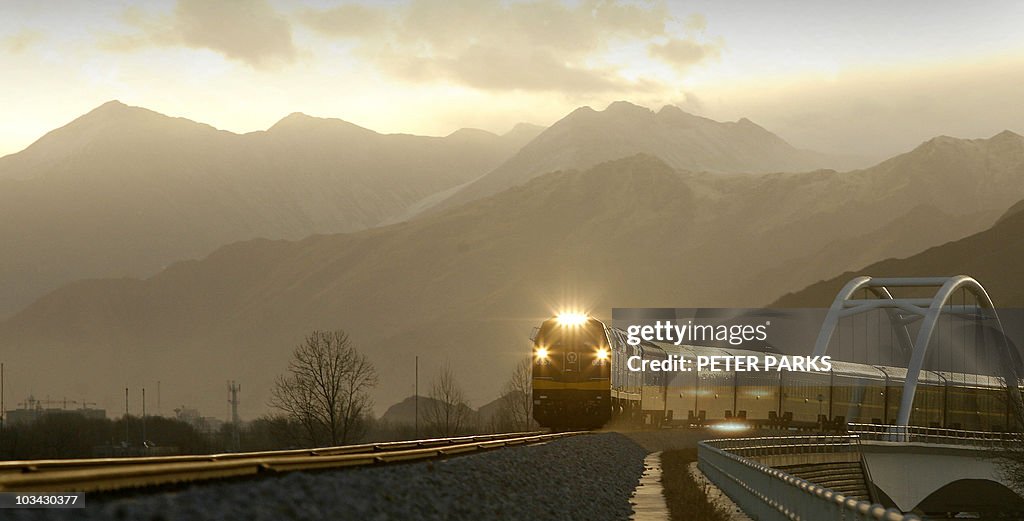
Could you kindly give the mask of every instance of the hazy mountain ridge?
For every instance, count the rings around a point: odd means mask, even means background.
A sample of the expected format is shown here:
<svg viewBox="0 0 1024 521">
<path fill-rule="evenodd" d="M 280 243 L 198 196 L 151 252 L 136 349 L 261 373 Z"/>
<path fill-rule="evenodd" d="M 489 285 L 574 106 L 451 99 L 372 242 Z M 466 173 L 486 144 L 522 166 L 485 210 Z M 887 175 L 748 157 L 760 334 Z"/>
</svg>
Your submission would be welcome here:
<svg viewBox="0 0 1024 521">
<path fill-rule="evenodd" d="M 870 168 L 834 175 L 824 172 L 813 174 L 773 174 L 762 178 L 762 185 L 750 189 L 765 206 L 752 201 L 746 207 L 764 221 L 778 227 L 773 235 L 761 237 L 765 242 L 763 252 L 787 261 L 779 270 L 756 274 L 742 284 L 745 293 L 758 297 L 753 304 L 764 304 L 792 288 L 889 257 L 910 255 L 924 249 L 986 229 L 1011 205 L 1024 195 L 1024 137 L 1005 131 L 986 139 L 934 138 L 909 151 Z M 793 246 L 793 235 L 817 237 L 822 242 L 820 249 L 810 250 Z M 760 278 L 773 280 L 774 287 L 766 285 Z"/>
<path fill-rule="evenodd" d="M 411 426 L 415 424 L 418 411 L 420 427 L 423 431 L 427 431 L 430 414 L 430 408 L 435 407 L 439 410 L 444 410 L 444 402 L 421 394 L 418 398 L 418 404 L 415 396 L 410 396 L 388 407 L 379 419 L 394 425 L 402 425 Z M 468 406 L 461 412 L 467 416 L 466 421 L 477 420 L 481 412 L 487 413 L 486 420 L 493 414 L 489 411 L 497 405 L 498 399 L 482 406 L 475 410 Z"/>
<path fill-rule="evenodd" d="M 236 135 L 230 132 L 218 130 L 209 125 L 178 117 L 169 117 L 141 107 L 130 107 L 117 101 L 109 101 L 65 125 L 48 133 L 20 152 L 0 157 L 0 179 L 26 180 L 49 174 L 69 173 L 64 162 L 78 154 L 94 152 L 98 145 L 97 140 L 108 142 L 126 139 L 135 141 L 149 133 L 158 134 L 161 138 L 176 139 L 190 139 L 196 142 L 229 138 Z"/>
<path fill-rule="evenodd" d="M 559 255 L 563 266 L 592 249 L 596 236 L 579 237 L 571 215 L 600 196 L 609 200 L 638 191 L 635 200 L 655 198 L 669 182 L 682 187 L 682 180 L 658 161 L 644 157 L 629 176 L 620 166 L 608 165 L 599 175 L 620 185 L 613 195 L 578 171 L 542 177 L 529 185 L 424 221 L 348 234 L 310 237 L 297 242 L 256 240 L 229 245 L 203 260 L 180 263 L 147 280 L 85 281 L 62 287 L 0 325 L 0 342 L 33 347 L 20 356 L 49 358 L 60 351 L 87 354 L 74 367 L 107 376 L 85 384 L 96 395 L 105 381 L 131 380 L 159 368 L 188 366 L 191 376 L 206 383 L 229 369 L 259 390 L 269 374 L 283 367 L 298 335 L 311 328 L 346 327 L 371 354 L 389 385 L 405 377 L 401 354 L 420 352 L 434 356 L 420 361 L 423 376 L 446 350 L 470 389 L 494 382 L 494 372 L 466 375 L 463 345 L 492 345 L 494 334 L 489 328 L 465 331 L 467 324 L 478 324 L 483 316 L 509 316 L 489 309 L 515 307 L 533 322 L 537 302 L 563 273 L 563 269 L 544 270 L 545 259 L 511 253 L 530 251 L 537 238 L 520 230 L 544 229 L 541 243 L 571 245 L 575 255 Z M 499 356 L 486 351 L 478 361 L 491 362 L 501 376 L 520 356 L 522 342 L 515 342 Z M 598 212 L 600 220 L 629 218 L 633 209 L 621 206 L 614 212 Z M 585 287 L 613 274 L 615 268 L 587 272 Z M 34 370 L 29 363 L 21 377 L 46 383 L 48 371 Z M 521 321 L 509 321 L 501 338 L 521 338 Z M 573 204 L 558 211 L 551 198 L 572 193 Z M 525 298 L 523 280 L 538 276 L 547 281 L 528 285 L 537 292 Z M 266 397 L 249 395 L 248 406 L 261 409 Z M 203 403 L 197 394 L 188 403 Z M 174 388 L 165 378 L 165 390 Z"/>
<path fill-rule="evenodd" d="M 1007 211 L 1003 213 L 997 221 L 998 223 L 1004 220 L 1012 217 L 1024 212 L 1024 199 L 1022 201 L 1010 207 Z"/>
<path fill-rule="evenodd" d="M 257 237 L 297 239 L 315 233 L 333 233 L 363 229 L 402 213 L 408 206 L 432 194 L 459 185 L 494 167 L 531 138 L 528 125 L 505 137 L 477 130 L 458 131 L 444 138 L 380 134 L 344 121 L 292 114 L 265 131 L 239 135 L 181 118 L 171 118 L 146 109 L 109 102 L 43 137 L 22 152 L 0 158 L 0 207 L 4 208 L 0 240 L 6 246 L 0 257 L 0 316 L 8 314 L 63 283 L 80 278 L 150 275 L 173 261 L 202 256 L 227 243 Z"/>
<path fill-rule="evenodd" d="M 795 292 L 785 294 L 771 305 L 782 307 L 821 307 L 828 306 L 840 288 L 854 276 L 861 274 L 882 277 L 907 276 L 948 276 L 964 274 L 973 276 L 983 284 L 997 307 L 1012 308 L 1024 308 L 1024 287 L 1020 282 L 1024 276 L 1024 269 L 1015 261 L 1024 255 L 1024 200 L 990 228 L 964 238 L 937 246 L 905 258 L 890 258 L 813 284 Z"/>
<path fill-rule="evenodd" d="M 34 356 L 49 359 L 62 352 L 82 353 L 73 370 L 105 375 L 99 382 L 158 378 L 161 371 L 187 372 L 197 384 L 183 393 L 188 403 L 204 403 L 203 381 L 216 390 L 227 377 L 248 382 L 247 413 L 261 410 L 270 379 L 284 367 L 292 347 L 309 329 L 345 327 L 378 365 L 382 378 L 376 403 L 391 403 L 408 394 L 398 392 L 412 376 L 412 355 L 421 356 L 421 377 L 447 358 L 474 400 L 494 396 L 518 358 L 526 354 L 529 329 L 562 304 L 577 302 L 601 315 L 614 306 L 723 306 L 760 305 L 798 283 L 804 285 L 920 245 L 920 250 L 985 228 L 1007 208 L 1024 197 L 1024 162 L 1018 162 L 1024 139 L 1001 134 L 991 139 L 928 143 L 877 167 L 846 173 L 819 171 L 800 174 L 721 175 L 677 171 L 656 157 L 641 155 L 605 163 L 585 171 L 562 171 L 540 176 L 496 195 L 409 222 L 347 234 L 313 236 L 297 241 L 250 241 L 229 245 L 203 260 L 176 264 L 147 281 L 83 281 L 51 293 L 0 326 L 0 344 L 25 346 L 17 361 L 41 384 L 62 373 L 67 381 L 52 384 L 103 393 L 100 382 L 83 383 L 66 376 L 71 367 L 32 370 Z M 829 265 L 806 266 L 799 261 L 829 248 Z M 963 176 L 983 187 L 964 194 L 957 178 Z M 923 222 L 932 226 L 927 233 L 890 224 Z M 789 269 L 791 279 L 761 275 Z M 963 155 L 946 169 L 946 153 Z M 859 243 L 874 236 L 871 249 Z"/>
<path fill-rule="evenodd" d="M 830 302 L 839 288 L 854 274 L 895 275 L 899 274 L 952 275 L 967 272 L 967 264 L 958 269 L 955 265 L 946 265 L 941 272 L 929 272 L 936 266 L 922 250 L 960 238 L 968 242 L 969 236 L 990 234 L 1001 224 L 1024 211 L 1024 201 L 1012 202 L 1020 193 L 1018 186 L 1024 177 L 1024 137 L 1007 130 L 986 139 L 963 139 L 941 136 L 929 140 L 912 151 L 883 162 L 872 169 L 876 172 L 874 191 L 880 193 L 912 183 L 916 192 L 931 203 L 910 208 L 904 216 L 881 228 L 855 240 L 864 246 L 864 251 L 855 257 L 859 262 L 850 265 L 851 258 L 834 249 L 807 256 L 793 263 L 792 271 L 812 276 L 818 282 L 792 295 L 778 297 L 785 289 L 764 301 L 775 300 L 775 305 L 809 305 L 824 298 Z M 820 270 L 822 263 L 842 255 L 846 263 L 844 270 L 858 269 L 838 275 Z M 772 273 L 790 284 L 790 288 L 807 286 L 807 282 L 794 279 L 782 270 Z M 977 213 L 953 219 L 956 212 L 973 208 Z M 1012 283 L 1012 277 L 1000 276 L 1001 282 Z M 898 234 L 899 230 L 918 230 L 913 234 Z M 889 180 L 890 174 L 899 174 L 899 180 Z"/>
<path fill-rule="evenodd" d="M 519 185 L 538 175 L 557 170 L 570 169 L 586 169 L 603 162 L 642 153 L 657 157 L 675 169 L 698 171 L 740 173 L 758 173 L 784 171 L 805 171 L 828 166 L 838 168 L 849 164 L 849 158 L 841 158 L 795 148 L 781 138 L 746 118 L 733 122 L 720 122 L 687 113 L 674 106 L 668 105 L 656 111 L 619 100 L 600 112 L 586 106 L 577 109 L 548 128 L 499 167 L 461 189 L 448 199 L 438 204 L 437 208 L 448 208 Z"/>
</svg>

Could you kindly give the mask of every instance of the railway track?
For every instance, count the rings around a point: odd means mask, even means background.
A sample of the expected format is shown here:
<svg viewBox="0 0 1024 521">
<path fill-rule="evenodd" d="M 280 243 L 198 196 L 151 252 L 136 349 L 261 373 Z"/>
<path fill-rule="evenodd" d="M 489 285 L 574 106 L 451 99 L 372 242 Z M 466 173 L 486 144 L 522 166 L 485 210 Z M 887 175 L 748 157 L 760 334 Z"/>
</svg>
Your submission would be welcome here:
<svg viewBox="0 0 1024 521">
<path fill-rule="evenodd" d="M 0 462 L 0 492 L 101 492 L 220 479 L 246 477 L 296 471 L 334 469 L 425 460 L 519 445 L 538 443 L 583 433 L 579 432 L 546 433 L 528 432 L 354 445 L 308 449 L 205 455 L 57 460 L 33 460 Z"/>
</svg>

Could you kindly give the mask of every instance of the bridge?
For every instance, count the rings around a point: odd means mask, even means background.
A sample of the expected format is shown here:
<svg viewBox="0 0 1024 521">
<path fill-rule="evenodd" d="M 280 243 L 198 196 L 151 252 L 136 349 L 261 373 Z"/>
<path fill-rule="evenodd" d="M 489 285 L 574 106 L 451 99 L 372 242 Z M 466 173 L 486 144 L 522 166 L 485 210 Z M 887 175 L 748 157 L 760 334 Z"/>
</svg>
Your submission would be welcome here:
<svg viewBox="0 0 1024 521">
<path fill-rule="evenodd" d="M 1002 469 L 1000 455 L 1019 446 L 1021 439 L 1014 434 L 861 424 L 851 425 L 850 434 L 739 438 L 704 441 L 699 446 L 699 468 L 750 516 L 762 520 L 785 519 L 823 520 L 827 519 L 910 520 L 918 516 L 903 516 L 903 512 L 941 513 L 960 512 L 991 512 L 996 505 L 1000 514 L 1015 513 L 1024 516 L 1024 500 L 1014 492 Z"/>
<path fill-rule="evenodd" d="M 944 512 L 983 511 L 992 505 L 1016 505 L 1021 512 L 1022 499 L 1013 492 L 1001 466 L 1000 456 L 1006 451 L 1013 450 L 1020 444 L 1020 438 L 1015 434 L 912 427 L 894 429 L 888 426 L 850 425 L 850 432 L 857 437 L 864 467 L 869 473 L 878 498 L 888 504 L 893 504 L 902 511 L 921 510 L 927 512 Z"/>
<path fill-rule="evenodd" d="M 883 312 L 891 334 L 895 337 L 890 355 L 892 363 L 907 368 L 900 399 L 896 425 L 908 426 L 915 409 L 915 401 L 922 373 L 928 369 L 938 372 L 956 370 L 960 374 L 994 373 L 1005 382 L 1018 382 L 1024 370 L 1019 353 L 1008 341 L 1002 322 L 989 295 L 979 282 L 968 276 L 960 275 L 952 277 L 887 278 L 857 277 L 848 282 L 836 296 L 825 319 L 814 347 L 813 356 L 823 356 L 842 346 L 832 341 L 844 319 L 854 338 L 858 315 L 864 327 L 864 340 L 868 341 L 870 320 L 867 314 Z M 866 342 L 860 358 L 869 358 L 872 354 L 881 359 L 882 350 L 880 341 L 873 346 Z M 1021 409 L 1020 391 L 1009 393 L 1016 407 Z M 879 316 L 874 331 L 881 337 L 881 321 Z M 969 339 L 974 345 L 974 353 L 968 351 Z M 958 346 L 955 341 L 958 335 L 963 338 Z M 979 343 L 984 360 L 979 360 Z M 855 358 L 857 349 L 850 349 Z M 946 332 L 946 342 L 940 341 Z"/>
<path fill-rule="evenodd" d="M 997 311 L 984 288 L 969 276 L 935 278 L 854 278 L 840 291 L 830 307 L 814 347 L 813 355 L 842 354 L 843 331 L 864 327 L 861 339 L 882 338 L 884 322 L 892 339 L 888 361 L 906 369 L 901 388 L 897 393 L 899 407 L 889 424 L 848 423 L 844 434 L 733 438 L 701 442 L 698 449 L 700 470 L 752 518 L 760 520 L 883 520 L 892 521 L 943 518 L 958 513 L 1024 517 L 1024 499 L 1015 492 L 1004 468 L 1008 457 L 1019 461 L 1023 442 L 1018 431 L 1023 416 L 1020 395 L 1021 357 L 1007 337 Z M 942 381 L 959 374 L 957 386 L 969 387 L 970 374 L 990 374 L 1003 383 L 1007 421 L 1001 425 L 990 422 L 986 431 L 946 428 L 949 407 L 969 407 L 947 395 L 940 396 L 941 408 L 929 407 L 927 392 L 918 392 L 930 374 Z M 881 357 L 881 349 L 861 347 L 858 362 Z M 981 365 L 979 352 L 992 359 Z M 857 354 L 857 349 L 848 347 L 847 353 Z"/>
</svg>

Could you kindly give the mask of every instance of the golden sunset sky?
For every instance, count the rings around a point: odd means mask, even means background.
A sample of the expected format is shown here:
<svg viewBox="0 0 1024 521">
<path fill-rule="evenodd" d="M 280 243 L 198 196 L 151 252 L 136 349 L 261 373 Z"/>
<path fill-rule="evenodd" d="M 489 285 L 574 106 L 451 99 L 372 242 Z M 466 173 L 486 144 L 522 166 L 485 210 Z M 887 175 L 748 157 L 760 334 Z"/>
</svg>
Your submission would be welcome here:
<svg viewBox="0 0 1024 521">
<path fill-rule="evenodd" d="M 600 108 L 621 99 L 655 108 L 668 104 L 721 121 L 748 117 L 800 147 L 883 158 L 934 136 L 985 137 L 1006 129 L 1024 133 L 1024 2 L 711 2 L 427 0 L 365 2 L 244 0 L 78 1 L 1 0 L 0 11 L 0 156 L 19 151 L 47 132 L 111 99 L 239 132 L 263 130 L 291 112 L 344 119 L 380 132 L 443 135 L 465 126 L 502 133 L 519 121 L 548 125 L 581 104 Z"/>
</svg>

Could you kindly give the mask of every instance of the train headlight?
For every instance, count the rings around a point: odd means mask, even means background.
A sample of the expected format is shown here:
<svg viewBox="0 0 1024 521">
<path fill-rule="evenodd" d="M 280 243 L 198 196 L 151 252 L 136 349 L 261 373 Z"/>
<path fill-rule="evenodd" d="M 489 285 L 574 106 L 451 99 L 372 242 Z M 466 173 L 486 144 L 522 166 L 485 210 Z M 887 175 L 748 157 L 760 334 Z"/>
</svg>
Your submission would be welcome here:
<svg viewBox="0 0 1024 521">
<path fill-rule="evenodd" d="M 608 349 L 604 348 L 599 348 L 596 353 L 596 356 L 598 360 L 607 360 L 609 356 L 609 352 Z"/>
<path fill-rule="evenodd" d="M 567 313 L 561 313 L 556 317 L 560 325 L 567 326 L 579 326 L 584 324 L 589 320 L 586 314 L 571 312 Z"/>
<path fill-rule="evenodd" d="M 543 347 L 541 347 L 536 350 L 536 355 L 538 359 L 542 360 L 547 358 L 548 356 L 548 352 L 547 348 Z"/>
</svg>

